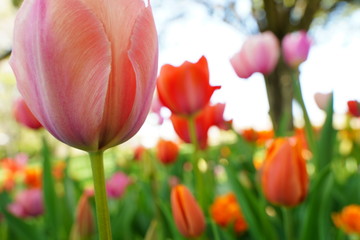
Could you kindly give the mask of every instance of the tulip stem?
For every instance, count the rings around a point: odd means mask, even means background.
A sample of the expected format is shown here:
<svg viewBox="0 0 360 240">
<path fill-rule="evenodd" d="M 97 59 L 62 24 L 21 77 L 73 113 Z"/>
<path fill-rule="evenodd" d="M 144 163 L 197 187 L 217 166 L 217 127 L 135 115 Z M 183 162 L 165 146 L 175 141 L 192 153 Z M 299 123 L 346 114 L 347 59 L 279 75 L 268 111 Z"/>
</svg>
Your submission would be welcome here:
<svg viewBox="0 0 360 240">
<path fill-rule="evenodd" d="M 110 220 L 107 198 L 105 183 L 104 171 L 103 158 L 103 151 L 98 151 L 100 152 L 95 152 L 89 153 L 90 157 L 92 170 L 93 178 L 95 193 L 96 213 L 98 226 L 99 238 L 101 240 L 111 240 L 112 238 Z"/>
<path fill-rule="evenodd" d="M 199 159 L 198 155 L 199 145 L 196 130 L 195 116 L 192 116 L 188 118 L 189 129 L 191 142 L 192 143 L 194 147 L 193 158 L 193 166 L 195 177 L 195 182 L 196 196 L 203 210 L 205 207 L 204 198 L 203 177 L 201 171 L 200 173 L 199 164 Z"/>
<path fill-rule="evenodd" d="M 283 207 L 283 218 L 284 223 L 286 240 L 292 240 L 294 239 L 293 218 L 291 208 L 285 207 Z"/>
</svg>

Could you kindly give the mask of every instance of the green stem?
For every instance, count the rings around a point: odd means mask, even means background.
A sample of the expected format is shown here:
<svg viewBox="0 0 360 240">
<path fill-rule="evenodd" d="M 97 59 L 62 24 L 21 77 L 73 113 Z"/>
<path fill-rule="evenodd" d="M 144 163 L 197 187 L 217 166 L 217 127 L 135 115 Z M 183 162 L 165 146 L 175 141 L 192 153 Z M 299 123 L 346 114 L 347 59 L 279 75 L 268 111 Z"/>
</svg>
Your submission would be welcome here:
<svg viewBox="0 0 360 240">
<path fill-rule="evenodd" d="M 201 172 L 199 168 L 199 161 L 200 159 L 198 155 L 199 149 L 199 145 L 197 135 L 196 133 L 195 118 L 196 117 L 192 116 L 188 118 L 189 129 L 191 142 L 192 143 L 194 147 L 193 156 L 193 166 L 195 177 L 195 185 L 197 200 L 198 198 L 199 203 L 203 210 L 205 209 L 205 205 L 204 200 L 205 200 L 204 191 L 203 177 Z"/>
<path fill-rule="evenodd" d="M 99 238 L 101 240 L 111 240 L 112 238 L 110 220 L 107 199 L 105 184 L 104 170 L 103 161 L 103 151 L 98 151 L 100 152 L 95 152 L 89 153 L 90 157 L 93 177 L 95 192 L 96 213 L 98 226 Z"/>
<path fill-rule="evenodd" d="M 284 226 L 285 228 L 285 239 L 288 240 L 294 240 L 293 217 L 292 213 L 291 208 L 283 207 Z"/>
<path fill-rule="evenodd" d="M 305 128 L 307 140 L 309 144 L 309 147 L 313 154 L 313 156 L 316 156 L 316 145 L 315 138 L 312 125 L 305 104 L 302 93 L 299 79 L 296 71 L 295 70 L 292 74 L 293 82 L 295 93 L 296 101 L 299 103 L 302 110 L 305 123 Z"/>
</svg>

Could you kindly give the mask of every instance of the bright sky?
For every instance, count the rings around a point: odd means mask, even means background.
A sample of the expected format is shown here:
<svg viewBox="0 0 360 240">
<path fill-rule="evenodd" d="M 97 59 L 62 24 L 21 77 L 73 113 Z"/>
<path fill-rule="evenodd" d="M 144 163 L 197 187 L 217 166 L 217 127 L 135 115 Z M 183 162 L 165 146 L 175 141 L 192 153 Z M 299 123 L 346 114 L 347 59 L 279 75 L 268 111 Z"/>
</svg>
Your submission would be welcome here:
<svg viewBox="0 0 360 240">
<path fill-rule="evenodd" d="M 195 62 L 204 54 L 208 60 L 212 85 L 222 85 L 221 89 L 214 94 L 213 101 L 226 103 L 225 113 L 228 118 L 232 118 L 237 129 L 252 127 L 259 129 L 265 129 L 271 126 L 268 114 L 268 106 L 266 92 L 261 74 L 255 74 L 247 80 L 239 79 L 235 74 L 229 62 L 229 58 L 240 48 L 246 36 L 244 33 L 239 32 L 233 27 L 209 16 L 201 6 L 193 5 L 189 6 L 189 0 L 179 1 L 162 1 L 166 3 L 160 8 L 156 7 L 159 0 L 152 1 L 155 20 L 160 37 L 159 69 L 165 63 L 179 65 L 186 60 Z M 354 31 L 360 28 L 360 11 L 356 11 L 349 16 L 335 22 L 326 28 L 318 27 L 310 33 L 314 38 L 314 43 L 307 61 L 301 67 L 301 82 L 305 100 L 311 119 L 316 126 L 322 123 L 324 115 L 316 106 L 312 96 L 317 92 L 335 91 L 335 110 L 339 115 L 345 113 L 347 108 L 346 101 L 353 99 L 360 100 L 360 70 L 359 66 L 360 46 L 360 30 Z M 166 122 L 160 127 L 155 125 L 154 120 L 151 116 L 135 139 L 149 146 L 154 145 L 154 138 L 160 137 L 173 138 L 174 134 L 170 123 Z M 0 22 L 0 46 L 2 48 L 12 42 L 8 36 L 12 28 L 13 20 L 10 16 L 6 21 Z M 242 14 L 249 14 L 249 1 L 242 1 L 243 5 L 241 10 Z M 186 13 L 184 17 L 170 22 L 169 18 L 182 12 Z M 2 18 L 7 12 L 0 10 L 0 14 Z M 300 112 L 295 110 L 295 115 L 299 116 Z M 4 0 L 0 0 L 3 5 Z"/>
</svg>

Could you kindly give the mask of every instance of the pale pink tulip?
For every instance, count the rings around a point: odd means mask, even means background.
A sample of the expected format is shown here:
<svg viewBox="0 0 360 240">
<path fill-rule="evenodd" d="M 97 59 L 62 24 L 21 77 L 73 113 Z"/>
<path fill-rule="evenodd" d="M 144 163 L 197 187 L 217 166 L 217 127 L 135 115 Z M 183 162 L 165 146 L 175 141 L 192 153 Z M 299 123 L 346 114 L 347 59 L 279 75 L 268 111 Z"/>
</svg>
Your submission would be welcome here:
<svg viewBox="0 0 360 240">
<path fill-rule="evenodd" d="M 278 61 L 280 53 L 279 42 L 276 36 L 272 32 L 268 31 L 257 35 L 251 36 L 245 41 L 240 51 L 233 56 L 230 61 L 237 75 L 242 78 L 246 78 L 250 77 L 253 73 L 258 72 L 266 75 L 271 73 L 274 69 Z"/>
<path fill-rule="evenodd" d="M 17 122 L 27 127 L 35 130 L 40 128 L 42 127 L 41 123 L 37 120 L 29 109 L 25 102 L 22 98 L 20 98 L 16 100 L 13 107 L 13 114 Z"/>
<path fill-rule="evenodd" d="M 285 62 L 290 66 L 293 67 L 297 67 L 303 62 L 307 59 L 311 44 L 311 40 L 310 39 L 305 31 L 300 31 L 288 34 L 284 37 L 284 38 L 282 42 L 282 50 L 284 57 Z"/>
<path fill-rule="evenodd" d="M 314 98 L 315 101 L 317 105 L 321 110 L 326 111 L 327 107 L 328 104 L 332 95 L 331 91 L 330 93 L 315 93 Z"/>
<path fill-rule="evenodd" d="M 156 80 L 158 53 L 157 35 L 151 9 L 141 0 L 25 0 L 20 9 L 15 22 L 15 27 L 13 51 L 10 63 L 15 73 L 19 90 L 33 114 L 46 129 L 61 141 L 71 146 L 88 151 L 94 151 L 103 150 L 121 143 L 132 137 L 141 127 L 149 110 Z"/>
</svg>

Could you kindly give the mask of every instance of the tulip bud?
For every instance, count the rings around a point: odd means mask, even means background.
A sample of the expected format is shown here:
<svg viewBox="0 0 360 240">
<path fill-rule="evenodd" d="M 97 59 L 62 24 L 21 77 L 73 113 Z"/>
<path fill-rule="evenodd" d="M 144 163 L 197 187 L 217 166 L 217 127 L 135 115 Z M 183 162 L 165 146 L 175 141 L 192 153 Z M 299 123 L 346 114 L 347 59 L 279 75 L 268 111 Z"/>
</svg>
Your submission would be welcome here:
<svg viewBox="0 0 360 240">
<path fill-rule="evenodd" d="M 340 213 L 336 213 L 332 215 L 332 218 L 334 223 L 337 227 L 342 229 L 345 232 L 349 234 L 356 234 L 360 235 L 360 206 L 358 205 L 352 204 L 354 205 L 349 205 L 344 208 L 343 209 Z"/>
<path fill-rule="evenodd" d="M 77 206 L 75 220 L 72 230 L 70 240 L 86 239 L 90 237 L 95 232 L 94 217 L 92 211 L 91 205 L 88 199 L 92 196 L 86 191 L 84 191 L 84 192 L 80 198 Z"/>
<path fill-rule="evenodd" d="M 109 197 L 110 198 L 120 198 L 124 193 L 127 187 L 130 183 L 131 182 L 129 177 L 125 174 L 121 172 L 116 172 L 106 183 L 106 188 L 107 194 Z"/>
<path fill-rule="evenodd" d="M 285 36 L 282 42 L 282 50 L 284 57 L 285 62 L 291 67 L 297 67 L 303 62 L 307 59 L 311 44 L 311 40 L 310 39 L 305 31 L 297 31 L 299 32 L 290 33 Z"/>
<path fill-rule="evenodd" d="M 179 152 L 179 148 L 177 144 L 171 141 L 160 139 L 157 145 L 157 158 L 164 164 L 170 164 L 176 161 Z"/>
<path fill-rule="evenodd" d="M 302 156 L 300 147 L 295 138 L 278 138 L 273 141 L 267 152 L 261 171 L 261 182 L 264 194 L 267 200 L 273 204 L 291 207 L 296 206 L 304 200 L 307 194 L 308 184 L 308 177 L 305 160 Z"/>
<path fill-rule="evenodd" d="M 15 201 L 8 206 L 8 210 L 13 214 L 18 217 L 24 218 L 31 217 L 36 217 L 43 214 L 44 209 L 43 202 L 42 193 L 41 189 L 33 188 L 35 189 L 28 189 L 21 192 L 16 196 Z"/>
<path fill-rule="evenodd" d="M 15 74 L 18 88 L 30 110 L 43 126 L 59 140 L 73 147 L 90 152 L 102 151 L 126 141 L 134 135 L 142 125 L 149 111 L 156 81 L 158 58 L 158 49 L 157 34 L 150 4 L 146 4 L 143 0 L 104 1 L 91 0 L 87 1 L 71 0 L 25 0 L 19 10 L 15 21 L 13 46 L 10 64 Z"/>
<path fill-rule="evenodd" d="M 182 235 L 188 238 L 197 237 L 203 233 L 205 229 L 205 219 L 202 211 L 195 199 L 189 190 L 183 185 L 178 185 L 172 188 L 171 195 L 171 204 L 173 216 L 175 222 L 178 229 Z"/>
<path fill-rule="evenodd" d="M 29 128 L 36 130 L 42 127 L 41 123 L 37 120 L 33 114 L 29 109 L 24 100 L 25 99 L 20 98 L 16 100 L 14 104 L 13 113 L 16 121 L 21 124 Z"/>
<path fill-rule="evenodd" d="M 254 36 L 250 36 L 244 43 L 240 51 L 233 56 L 230 61 L 237 75 L 241 78 L 247 78 L 251 76 L 254 72 L 259 72 L 266 75 L 271 73 L 275 67 L 278 61 L 280 53 L 279 46 L 279 42 L 276 36 L 272 32 L 268 31 Z"/>
<path fill-rule="evenodd" d="M 197 63 L 184 62 L 181 66 L 175 67 L 169 64 L 162 66 L 158 79 L 157 84 L 158 95 L 161 102 L 175 114 L 188 115 L 193 115 L 205 107 L 209 102 L 214 91 L 220 88 L 219 86 L 210 86 L 209 81 L 209 73 L 207 61 L 205 57 L 201 57 Z"/>
<path fill-rule="evenodd" d="M 314 98 L 315 101 L 317 105 L 321 110 L 326 111 L 328 104 L 332 95 L 332 93 L 315 93 Z"/>
</svg>

